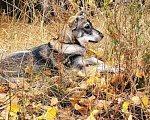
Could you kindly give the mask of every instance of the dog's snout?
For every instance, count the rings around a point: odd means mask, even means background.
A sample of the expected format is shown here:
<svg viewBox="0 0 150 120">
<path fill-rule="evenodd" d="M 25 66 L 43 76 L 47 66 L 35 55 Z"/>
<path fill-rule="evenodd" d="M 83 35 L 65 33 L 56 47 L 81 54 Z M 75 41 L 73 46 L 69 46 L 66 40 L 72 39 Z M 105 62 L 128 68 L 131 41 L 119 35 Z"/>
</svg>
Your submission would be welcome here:
<svg viewBox="0 0 150 120">
<path fill-rule="evenodd" d="M 100 37 L 103 38 L 104 37 L 103 33 L 100 32 Z"/>
</svg>

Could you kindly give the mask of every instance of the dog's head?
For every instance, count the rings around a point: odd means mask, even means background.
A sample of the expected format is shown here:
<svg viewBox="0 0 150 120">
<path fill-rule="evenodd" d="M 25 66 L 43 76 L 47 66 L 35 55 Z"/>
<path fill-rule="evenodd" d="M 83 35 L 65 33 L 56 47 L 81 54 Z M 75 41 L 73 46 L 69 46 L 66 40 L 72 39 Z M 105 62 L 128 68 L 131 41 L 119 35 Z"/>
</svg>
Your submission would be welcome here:
<svg viewBox="0 0 150 120">
<path fill-rule="evenodd" d="M 89 19 L 86 18 L 85 12 L 82 11 L 76 14 L 76 15 L 69 18 L 68 23 L 64 28 L 63 33 L 64 37 L 63 42 L 66 43 L 76 43 L 82 45 L 80 46 L 84 46 L 86 42 L 92 42 L 96 43 L 104 37 L 103 34 L 94 28 L 93 28 L 92 24 Z"/>
</svg>

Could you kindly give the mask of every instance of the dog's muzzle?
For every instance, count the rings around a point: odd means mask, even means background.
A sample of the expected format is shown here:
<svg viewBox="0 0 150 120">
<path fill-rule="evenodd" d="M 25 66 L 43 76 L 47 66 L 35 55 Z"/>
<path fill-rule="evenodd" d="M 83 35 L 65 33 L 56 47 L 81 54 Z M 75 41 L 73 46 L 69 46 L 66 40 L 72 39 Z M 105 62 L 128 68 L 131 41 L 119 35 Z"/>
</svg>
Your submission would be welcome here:
<svg viewBox="0 0 150 120">
<path fill-rule="evenodd" d="M 89 42 L 96 43 L 98 43 L 98 41 L 95 41 L 89 40 Z"/>
</svg>

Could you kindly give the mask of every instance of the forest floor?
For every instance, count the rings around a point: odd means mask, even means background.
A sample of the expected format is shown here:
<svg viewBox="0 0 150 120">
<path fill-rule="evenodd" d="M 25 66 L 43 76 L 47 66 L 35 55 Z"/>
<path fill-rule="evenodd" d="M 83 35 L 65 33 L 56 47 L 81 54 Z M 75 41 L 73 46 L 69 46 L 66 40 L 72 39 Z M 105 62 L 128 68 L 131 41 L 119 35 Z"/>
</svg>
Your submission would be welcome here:
<svg viewBox="0 0 150 120">
<path fill-rule="evenodd" d="M 51 120 L 106 120 L 128 120 L 146 120 L 150 119 L 150 89 L 149 87 L 150 83 L 149 78 L 150 80 L 150 48 L 149 50 L 150 42 L 150 22 L 149 11 L 146 7 L 140 8 L 137 6 L 127 5 L 129 6 L 121 6 L 117 9 L 114 9 L 102 11 L 95 9 L 95 13 L 93 17 L 88 10 L 87 12 L 89 18 L 93 24 L 93 26 L 104 34 L 104 37 L 102 41 L 98 43 L 86 44 L 87 53 L 86 57 L 95 57 L 104 61 L 108 65 L 125 68 L 125 72 L 116 74 L 108 73 L 101 74 L 92 68 L 89 75 L 73 69 L 67 70 L 59 70 L 63 74 L 52 75 L 51 71 L 45 71 L 41 74 L 33 75 L 29 68 L 25 70 L 29 75 L 29 77 L 19 77 L 11 78 L 4 83 L 0 82 L 0 119 L 11 120 L 33 120 L 31 119 L 38 120 L 44 119 Z M 67 20 L 72 14 L 59 17 L 58 16 L 51 18 L 51 25 L 46 25 L 35 19 L 34 23 L 27 23 L 25 19 L 16 20 L 16 19 L 6 15 L 0 16 L 0 58 L 6 55 L 6 54 L 18 51 L 27 50 L 49 42 L 51 38 L 56 38 L 61 35 L 61 31 Z"/>
</svg>

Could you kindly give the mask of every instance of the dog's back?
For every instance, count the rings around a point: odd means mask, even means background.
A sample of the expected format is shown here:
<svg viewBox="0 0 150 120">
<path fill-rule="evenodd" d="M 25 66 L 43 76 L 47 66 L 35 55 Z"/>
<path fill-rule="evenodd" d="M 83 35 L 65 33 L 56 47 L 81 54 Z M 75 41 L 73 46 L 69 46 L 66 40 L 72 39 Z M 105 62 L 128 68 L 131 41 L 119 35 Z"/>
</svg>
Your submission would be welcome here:
<svg viewBox="0 0 150 120">
<path fill-rule="evenodd" d="M 34 73 L 39 72 L 43 70 L 43 68 L 47 65 L 49 65 L 51 69 L 52 63 L 53 62 L 49 59 L 47 58 L 49 57 L 51 53 L 51 48 L 47 45 L 49 44 L 45 44 L 43 45 L 42 45 L 32 49 L 31 51 L 21 51 L 9 54 L 1 59 L 0 61 L 0 65 L 1 73 L 4 73 L 2 74 L 10 76 L 19 75 L 23 75 L 25 73 L 25 69 L 27 68 L 35 71 L 32 72 Z"/>
</svg>

